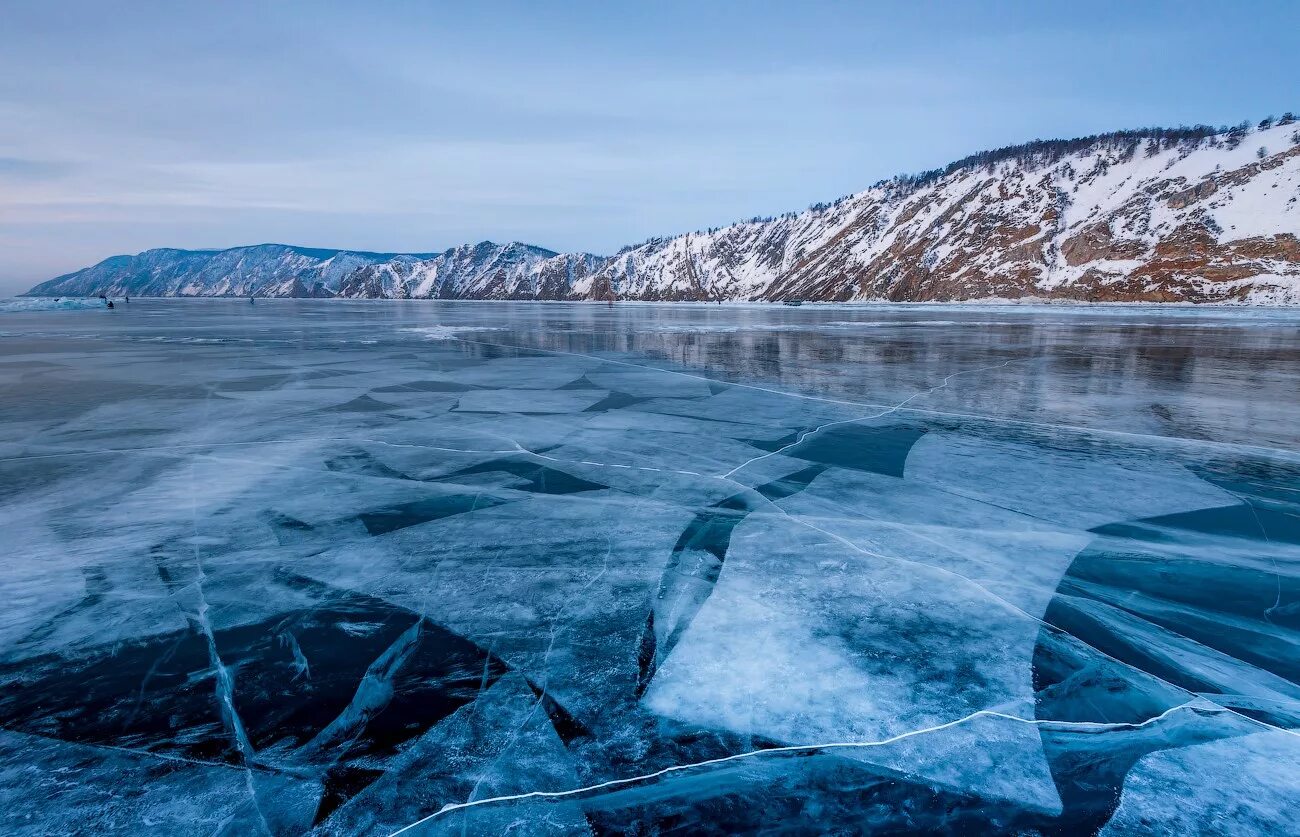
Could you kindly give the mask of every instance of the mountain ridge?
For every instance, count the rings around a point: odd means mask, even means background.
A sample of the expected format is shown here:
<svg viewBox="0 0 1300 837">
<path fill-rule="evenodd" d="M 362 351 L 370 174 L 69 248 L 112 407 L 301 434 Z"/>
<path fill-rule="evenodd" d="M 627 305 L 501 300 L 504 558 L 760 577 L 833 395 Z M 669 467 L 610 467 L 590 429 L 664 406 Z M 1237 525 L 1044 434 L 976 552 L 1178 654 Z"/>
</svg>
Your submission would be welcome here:
<svg viewBox="0 0 1300 837">
<path fill-rule="evenodd" d="M 269 244 L 201 251 L 161 248 L 109 259 L 37 285 L 27 295 L 126 294 L 176 296 L 242 295 L 371 298 L 768 301 L 951 301 L 1002 298 L 1300 304 L 1300 127 L 1288 113 L 1280 120 L 1225 129 L 1202 126 L 1112 132 L 1068 140 L 1038 140 L 969 155 L 942 168 L 880 181 L 869 188 L 807 209 L 629 245 L 612 256 L 558 252 L 520 242 L 463 244 L 437 253 L 397 254 Z"/>
</svg>

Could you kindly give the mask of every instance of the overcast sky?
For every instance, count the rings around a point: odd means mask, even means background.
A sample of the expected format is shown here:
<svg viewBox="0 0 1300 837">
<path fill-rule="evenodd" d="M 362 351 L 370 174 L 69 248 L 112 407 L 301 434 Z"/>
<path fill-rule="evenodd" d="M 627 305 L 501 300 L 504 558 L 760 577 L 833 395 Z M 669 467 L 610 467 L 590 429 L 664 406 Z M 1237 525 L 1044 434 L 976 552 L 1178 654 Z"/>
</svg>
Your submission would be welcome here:
<svg viewBox="0 0 1300 837">
<path fill-rule="evenodd" d="M 797 208 L 858 190 L 895 173 L 932 168 L 982 148 L 1152 124 L 1230 123 L 1298 109 L 1300 2 L 1161 2 L 633 3 L 244 2 L 130 3 L 4 0 L 0 24 L 0 296 L 112 255 L 160 246 L 221 247 L 269 241 L 384 251 L 430 251 L 476 240 L 521 240 L 556 249 L 610 253 L 624 243 Z"/>
</svg>

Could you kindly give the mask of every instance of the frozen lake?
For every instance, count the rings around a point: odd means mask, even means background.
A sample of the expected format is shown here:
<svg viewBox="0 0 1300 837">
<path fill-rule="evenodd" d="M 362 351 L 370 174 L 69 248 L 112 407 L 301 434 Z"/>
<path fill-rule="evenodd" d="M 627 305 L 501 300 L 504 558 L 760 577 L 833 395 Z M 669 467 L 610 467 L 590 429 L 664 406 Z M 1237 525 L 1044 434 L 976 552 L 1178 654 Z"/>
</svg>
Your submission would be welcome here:
<svg viewBox="0 0 1300 837">
<path fill-rule="evenodd" d="M 397 302 L 135 300 L 114 309 L 0 305 L 0 833 L 622 834 L 935 832 L 1297 834 L 1300 779 L 1300 311 L 1163 308 L 617 305 Z"/>
</svg>

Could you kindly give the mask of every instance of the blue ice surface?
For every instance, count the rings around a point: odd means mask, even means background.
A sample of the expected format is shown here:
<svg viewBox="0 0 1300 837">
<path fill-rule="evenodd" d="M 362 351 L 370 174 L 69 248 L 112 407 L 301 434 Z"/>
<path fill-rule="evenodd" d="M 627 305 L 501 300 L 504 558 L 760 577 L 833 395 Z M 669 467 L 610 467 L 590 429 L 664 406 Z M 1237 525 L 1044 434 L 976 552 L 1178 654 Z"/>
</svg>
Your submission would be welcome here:
<svg viewBox="0 0 1300 837">
<path fill-rule="evenodd" d="M 0 801 L 0 832 L 209 834 L 949 832 L 1294 834 L 1300 779 L 1300 311 L 1163 307 L 633 305 L 136 299 L 109 312 L 36 304 L 5 317 L 0 337 Z"/>
</svg>

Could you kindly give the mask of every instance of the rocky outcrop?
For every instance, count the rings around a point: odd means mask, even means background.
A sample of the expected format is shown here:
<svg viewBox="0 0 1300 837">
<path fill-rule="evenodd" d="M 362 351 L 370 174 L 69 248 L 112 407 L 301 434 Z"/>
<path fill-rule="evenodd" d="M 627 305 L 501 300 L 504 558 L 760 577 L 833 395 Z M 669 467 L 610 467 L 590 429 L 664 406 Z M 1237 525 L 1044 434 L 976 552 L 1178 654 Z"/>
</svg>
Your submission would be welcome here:
<svg viewBox="0 0 1300 837">
<path fill-rule="evenodd" d="M 1113 236 L 1109 221 L 1101 220 L 1063 240 L 1061 244 L 1061 253 L 1066 265 L 1073 267 L 1101 260 L 1109 261 L 1135 259 L 1141 256 L 1147 249 L 1143 241 L 1136 239 L 1117 239 Z"/>
</svg>

